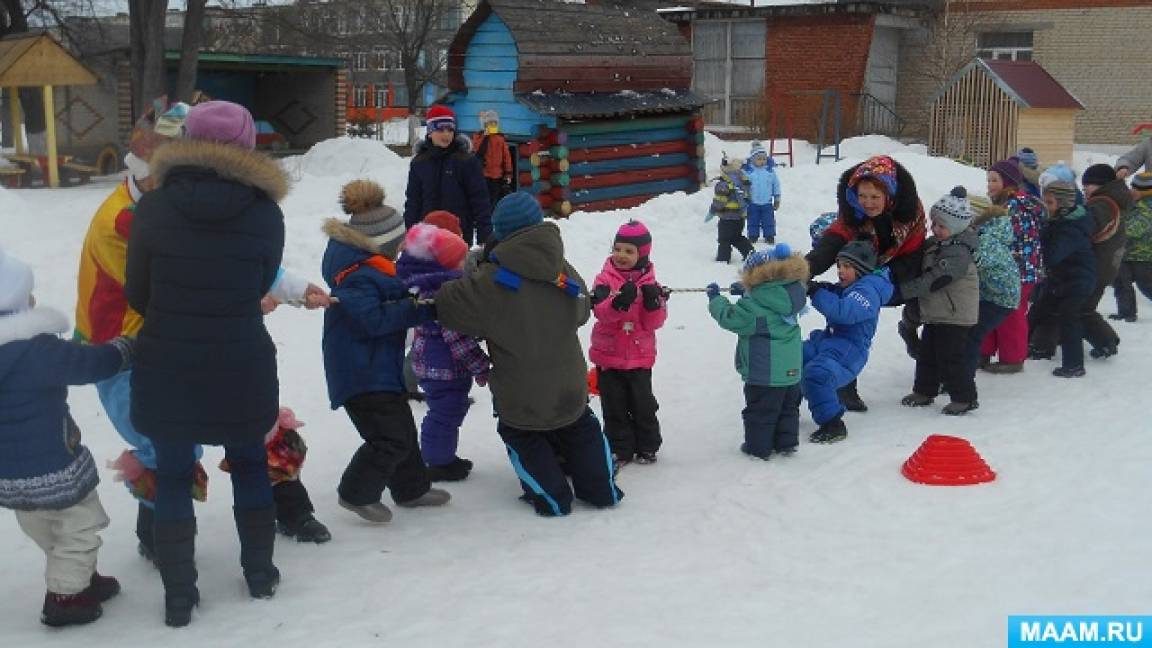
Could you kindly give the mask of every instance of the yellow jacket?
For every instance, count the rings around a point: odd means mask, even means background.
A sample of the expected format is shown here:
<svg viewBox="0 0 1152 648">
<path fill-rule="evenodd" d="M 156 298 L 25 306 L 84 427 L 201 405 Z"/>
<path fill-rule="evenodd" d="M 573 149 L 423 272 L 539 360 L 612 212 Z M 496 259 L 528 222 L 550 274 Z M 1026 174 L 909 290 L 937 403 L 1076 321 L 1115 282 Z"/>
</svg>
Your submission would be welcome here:
<svg viewBox="0 0 1152 648">
<path fill-rule="evenodd" d="M 128 238 L 136 204 L 131 178 L 127 178 L 100 206 L 91 222 L 83 244 L 79 270 L 79 280 L 75 338 L 86 342 L 102 343 L 121 335 L 135 335 L 142 326 L 142 317 L 127 304 L 124 291 Z"/>
</svg>

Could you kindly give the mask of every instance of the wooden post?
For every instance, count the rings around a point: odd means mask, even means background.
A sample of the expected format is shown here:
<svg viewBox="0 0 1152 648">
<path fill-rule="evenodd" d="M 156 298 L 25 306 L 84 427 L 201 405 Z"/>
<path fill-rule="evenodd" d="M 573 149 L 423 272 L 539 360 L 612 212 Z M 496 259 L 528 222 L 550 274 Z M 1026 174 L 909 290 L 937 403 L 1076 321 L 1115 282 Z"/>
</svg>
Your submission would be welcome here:
<svg viewBox="0 0 1152 648">
<path fill-rule="evenodd" d="M 13 142 L 15 153 L 22 156 L 26 153 L 23 131 L 23 121 L 21 115 L 21 111 L 18 88 L 16 87 L 8 87 L 9 97 L 10 119 L 13 130 Z"/>
<path fill-rule="evenodd" d="M 43 89 L 44 113 L 46 125 L 46 139 L 48 178 L 49 187 L 55 188 L 59 186 L 59 174 L 57 152 L 53 85 L 45 85 Z"/>
</svg>

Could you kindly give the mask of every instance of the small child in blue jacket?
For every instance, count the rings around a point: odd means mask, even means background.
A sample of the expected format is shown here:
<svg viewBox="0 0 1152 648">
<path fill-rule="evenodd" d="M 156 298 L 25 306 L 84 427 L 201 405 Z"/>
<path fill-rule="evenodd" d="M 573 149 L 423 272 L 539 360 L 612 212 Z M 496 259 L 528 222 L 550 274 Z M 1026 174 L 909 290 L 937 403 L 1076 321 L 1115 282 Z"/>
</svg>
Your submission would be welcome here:
<svg viewBox="0 0 1152 648">
<path fill-rule="evenodd" d="M 403 507 L 444 505 L 451 497 L 446 491 L 430 488 L 429 476 L 418 445 L 417 430 L 408 400 L 403 375 L 405 337 L 408 329 L 434 318 L 431 305 L 419 305 L 397 274 L 395 260 L 406 230 L 400 213 L 384 204 L 384 191 L 377 183 L 359 179 L 344 186 L 341 196 L 342 209 L 352 217 L 347 223 L 333 217 L 323 226 L 330 239 L 322 261 L 322 273 L 335 303 L 324 312 L 323 355 L 331 408 L 343 407 L 364 441 L 347 466 L 338 488 L 339 504 L 368 521 L 380 523 L 390 522 L 392 511 L 380 501 L 384 488 L 389 488 L 393 501 Z"/>
<path fill-rule="evenodd" d="M 0 250 L 0 507 L 14 509 L 20 528 L 47 554 L 46 585 L 41 621 L 48 626 L 84 625 L 101 617 L 102 603 L 120 592 L 118 580 L 96 573 L 97 552 L 102 543 L 98 533 L 110 524 L 96 491 L 99 479 L 95 461 L 86 447 L 81 445 L 80 430 L 70 415 L 67 403 L 67 386 L 87 384 L 106 379 L 130 367 L 133 344 L 125 337 L 114 338 L 108 344 L 90 345 L 66 341 L 58 336 L 70 328 L 67 318 L 56 310 L 34 307 L 32 270 L 25 264 Z"/>
<path fill-rule="evenodd" d="M 812 332 L 803 346 L 804 360 L 802 390 L 818 428 L 810 437 L 812 443 L 832 443 L 845 439 L 848 432 L 842 419 L 845 409 L 837 395 L 837 389 L 854 381 L 866 365 L 881 308 L 892 297 L 893 287 L 885 268 L 876 272 L 876 254 L 870 242 L 858 240 L 845 244 L 836 257 L 839 285 L 817 282 L 811 283 L 808 291 L 812 306 L 826 317 L 827 328 Z"/>
<path fill-rule="evenodd" d="M 775 244 L 776 228 L 775 212 L 781 207 L 781 187 L 779 178 L 775 172 L 776 163 L 768 154 L 760 141 L 754 141 L 751 146 L 751 153 L 742 170 L 750 182 L 750 196 L 747 213 L 747 237 L 751 243 L 757 242 L 762 231 L 767 244 Z"/>
</svg>

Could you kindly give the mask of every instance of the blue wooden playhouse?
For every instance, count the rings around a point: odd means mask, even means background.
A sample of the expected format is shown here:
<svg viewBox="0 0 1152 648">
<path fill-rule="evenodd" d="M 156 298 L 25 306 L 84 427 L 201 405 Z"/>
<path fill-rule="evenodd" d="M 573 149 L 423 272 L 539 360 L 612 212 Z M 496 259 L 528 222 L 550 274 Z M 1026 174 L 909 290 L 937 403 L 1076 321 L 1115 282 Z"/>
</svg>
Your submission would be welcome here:
<svg viewBox="0 0 1152 648">
<path fill-rule="evenodd" d="M 556 0 L 483 0 L 459 30 L 449 50 L 447 103 L 452 104 L 462 129 L 479 128 L 478 114 L 486 109 L 500 112 L 502 130 L 518 151 L 518 188 L 534 192 L 543 207 L 564 217 L 574 210 L 599 211 L 632 207 L 662 193 L 698 190 L 704 180 L 702 105 L 708 100 L 691 92 L 692 48 L 673 25 L 651 11 L 609 2 L 597 5 L 572 4 Z"/>
</svg>

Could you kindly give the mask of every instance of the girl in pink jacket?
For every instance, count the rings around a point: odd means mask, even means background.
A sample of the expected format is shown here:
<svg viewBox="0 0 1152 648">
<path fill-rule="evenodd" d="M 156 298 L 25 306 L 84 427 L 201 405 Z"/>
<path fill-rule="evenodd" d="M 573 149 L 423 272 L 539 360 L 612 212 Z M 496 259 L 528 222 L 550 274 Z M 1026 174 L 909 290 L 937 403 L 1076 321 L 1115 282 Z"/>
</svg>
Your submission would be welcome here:
<svg viewBox="0 0 1152 648">
<path fill-rule="evenodd" d="M 593 312 L 596 317 L 589 356 L 596 369 L 605 430 L 611 445 L 615 470 L 632 461 L 643 464 L 655 463 L 662 440 L 657 416 L 658 404 L 652 392 L 651 370 L 656 358 L 656 330 L 665 323 L 667 295 L 657 282 L 654 267 L 649 260 L 652 236 L 642 222 L 631 220 L 620 227 L 614 240 L 612 253 L 595 279 L 592 294 Z"/>
</svg>

